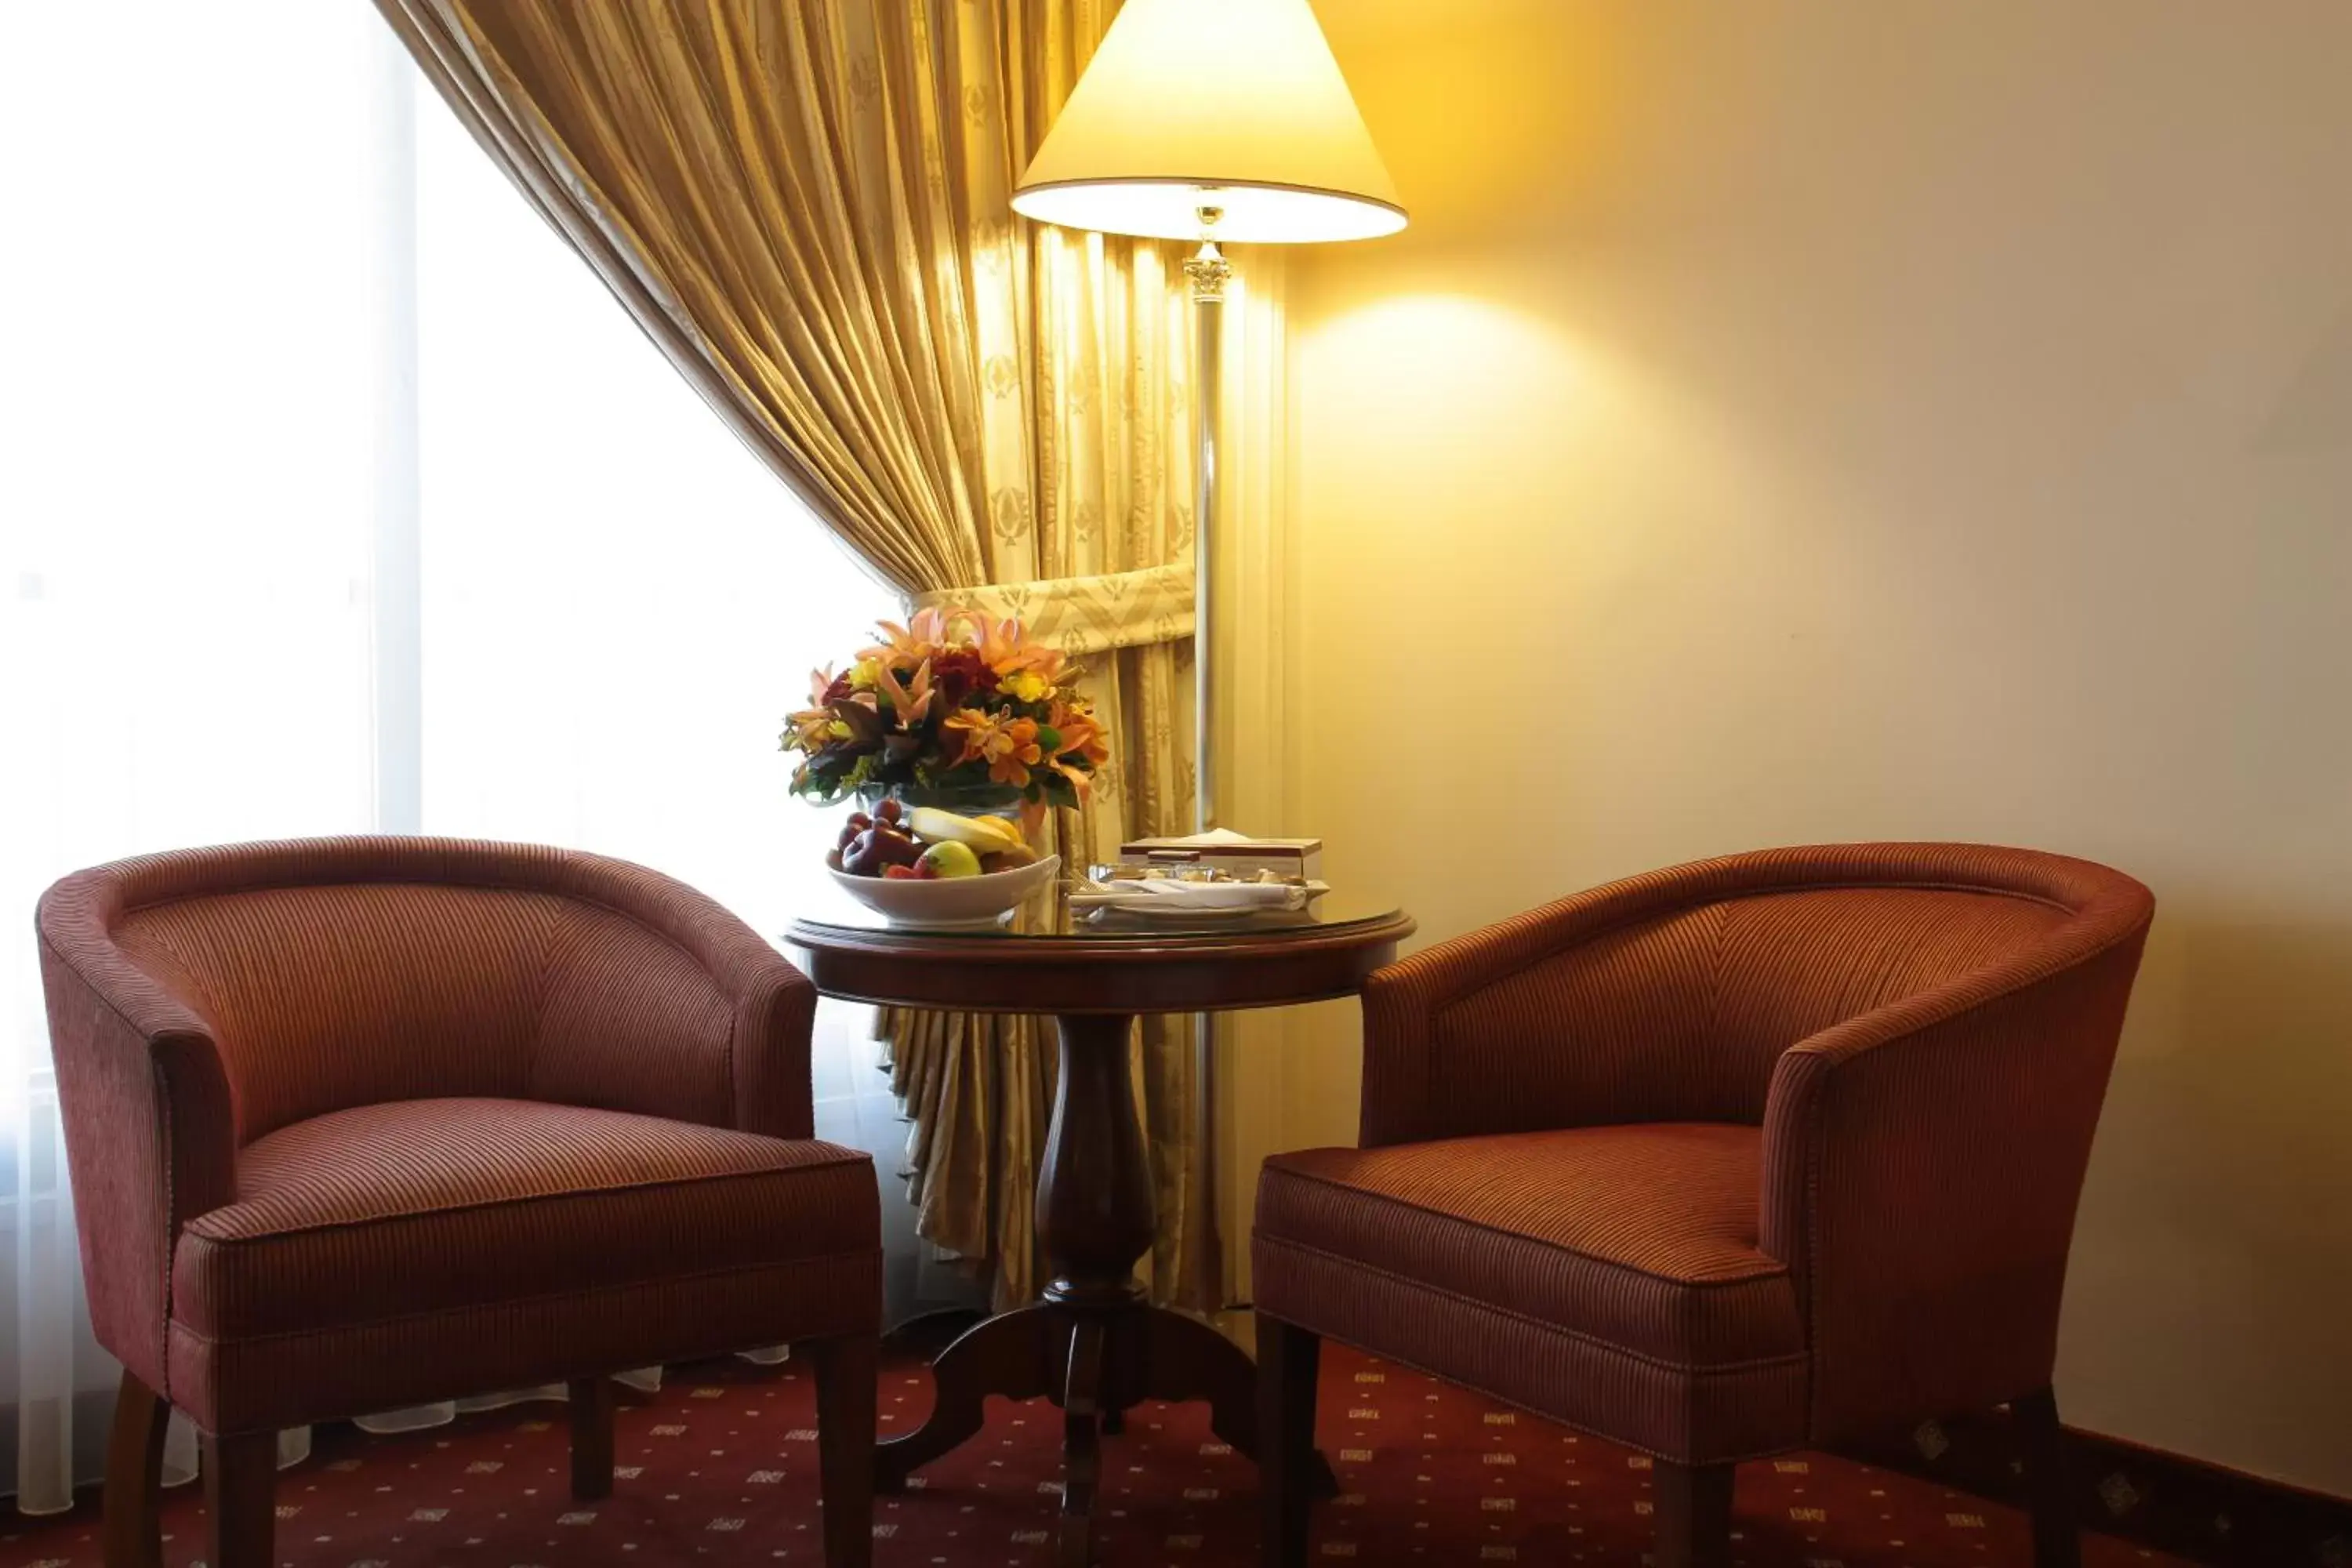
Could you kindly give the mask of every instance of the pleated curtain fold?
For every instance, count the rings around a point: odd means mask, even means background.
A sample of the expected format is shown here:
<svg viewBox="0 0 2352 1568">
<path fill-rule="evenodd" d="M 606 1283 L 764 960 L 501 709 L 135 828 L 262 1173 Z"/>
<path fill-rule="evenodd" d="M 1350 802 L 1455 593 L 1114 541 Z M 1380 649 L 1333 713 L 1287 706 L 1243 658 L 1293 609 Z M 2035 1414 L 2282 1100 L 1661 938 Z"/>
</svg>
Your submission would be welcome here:
<svg viewBox="0 0 2352 1568">
<path fill-rule="evenodd" d="M 832 531 L 911 600 L 1018 612 L 1083 658 L 1118 749 L 1084 812 L 1057 814 L 1058 847 L 1081 865 L 1134 834 L 1185 831 L 1191 809 L 1192 422 L 1188 307 L 1178 258 L 1158 247 L 1034 226 L 1011 215 L 1010 190 L 1118 8 L 1116 0 L 376 0 L 380 9 L 467 127 L 719 414 Z M 922 1237 L 992 1272 L 1000 1300 L 1025 1299 L 1043 1282 L 1031 1215 L 1054 1088 L 1050 1026 L 1031 1018 L 890 1014 L 890 1071 L 913 1123 L 906 1171 Z M 1203 1305 L 1219 1291 L 1189 1024 L 1146 1020 L 1134 1060 L 1160 1198 L 1160 1233 L 1150 1267 L 1156 1295 Z M 797 690 L 779 671 L 780 710 Z"/>
</svg>

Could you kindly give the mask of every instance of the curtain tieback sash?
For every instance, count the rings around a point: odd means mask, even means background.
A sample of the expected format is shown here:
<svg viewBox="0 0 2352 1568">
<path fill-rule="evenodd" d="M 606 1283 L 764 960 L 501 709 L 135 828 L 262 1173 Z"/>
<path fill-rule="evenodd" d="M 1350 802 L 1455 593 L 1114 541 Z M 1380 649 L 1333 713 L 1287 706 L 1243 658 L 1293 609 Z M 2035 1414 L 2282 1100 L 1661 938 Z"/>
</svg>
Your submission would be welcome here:
<svg viewBox="0 0 2352 1568">
<path fill-rule="evenodd" d="M 1189 564 L 1085 576 L 950 589 L 914 595 L 911 607 L 975 612 L 992 619 L 1018 618 L 1035 640 L 1074 655 L 1187 639 L 1194 634 L 1194 572 Z"/>
</svg>

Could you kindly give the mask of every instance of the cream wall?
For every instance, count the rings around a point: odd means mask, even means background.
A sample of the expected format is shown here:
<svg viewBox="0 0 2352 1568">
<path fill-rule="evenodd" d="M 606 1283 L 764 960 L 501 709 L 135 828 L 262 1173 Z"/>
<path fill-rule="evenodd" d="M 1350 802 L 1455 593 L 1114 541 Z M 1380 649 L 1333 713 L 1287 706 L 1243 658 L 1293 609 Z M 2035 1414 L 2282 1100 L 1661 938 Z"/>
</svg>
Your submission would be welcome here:
<svg viewBox="0 0 2352 1568">
<path fill-rule="evenodd" d="M 1395 893 L 1437 938 L 1620 873 L 1742 847 L 1885 836 L 2007 840 L 2108 859 L 2152 883 L 2162 905 L 2084 1197 L 2064 1329 L 2060 1393 L 2075 1424 L 2352 1495 L 2352 5 L 2338 0 L 1856 0 L 1730 5 L 1715 0 L 1317 0 L 1328 34 L 1414 216 L 1398 240 L 1294 254 L 1290 273 L 1292 496 L 1286 819 L 1328 837 L 1334 880 Z M 1357 1069 L 1351 1013 L 1304 1017 L 1282 1062 L 1285 1141 L 1351 1138 Z"/>
</svg>

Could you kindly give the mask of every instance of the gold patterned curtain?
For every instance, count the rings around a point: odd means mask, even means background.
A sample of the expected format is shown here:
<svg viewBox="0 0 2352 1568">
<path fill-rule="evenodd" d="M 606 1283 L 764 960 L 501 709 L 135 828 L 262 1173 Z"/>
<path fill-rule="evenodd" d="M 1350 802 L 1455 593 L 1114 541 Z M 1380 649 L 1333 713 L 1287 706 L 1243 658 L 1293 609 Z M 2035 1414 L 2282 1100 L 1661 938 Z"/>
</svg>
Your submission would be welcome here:
<svg viewBox="0 0 2352 1568">
<path fill-rule="evenodd" d="M 1117 750 L 1087 809 L 1055 825 L 1066 857 L 1083 865 L 1129 835 L 1189 827 L 1192 595 L 1188 308 L 1179 263 L 1158 247 L 1033 226 L 1011 215 L 1011 188 L 1117 9 L 1117 0 L 376 0 L 459 118 L 718 412 L 827 525 L 911 599 L 1016 613 L 1086 661 Z M 1054 1087 L 1049 1027 L 1034 1019 L 921 1015 L 891 1019 L 891 1071 L 913 1122 L 907 1172 L 921 1236 L 993 1271 L 1000 1300 L 1025 1299 L 1042 1284 L 1031 1215 Z M 1159 1296 L 1198 1302 L 1217 1291 L 1192 1048 L 1182 1020 L 1146 1021 L 1135 1061 L 1159 1191 L 1161 1233 L 1149 1265 Z"/>
</svg>

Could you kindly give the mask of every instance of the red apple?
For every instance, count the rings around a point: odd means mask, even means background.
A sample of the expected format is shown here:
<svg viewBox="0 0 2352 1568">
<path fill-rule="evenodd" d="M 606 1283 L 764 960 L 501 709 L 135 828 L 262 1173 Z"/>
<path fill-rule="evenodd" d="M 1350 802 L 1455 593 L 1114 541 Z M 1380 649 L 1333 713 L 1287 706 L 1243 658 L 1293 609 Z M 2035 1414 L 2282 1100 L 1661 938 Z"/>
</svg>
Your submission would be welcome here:
<svg viewBox="0 0 2352 1568">
<path fill-rule="evenodd" d="M 877 822 L 841 852 L 842 869 L 855 876 L 878 877 L 890 866 L 913 866 L 920 858 L 921 848 L 910 836 L 884 823 Z"/>
</svg>

